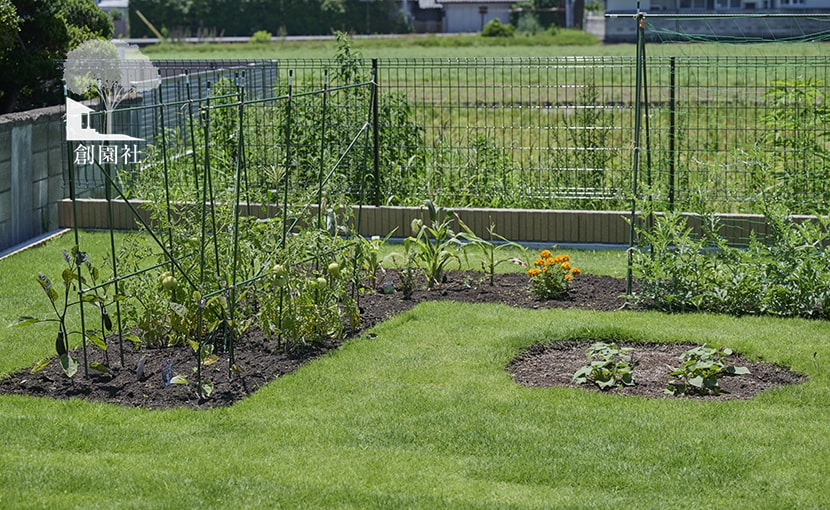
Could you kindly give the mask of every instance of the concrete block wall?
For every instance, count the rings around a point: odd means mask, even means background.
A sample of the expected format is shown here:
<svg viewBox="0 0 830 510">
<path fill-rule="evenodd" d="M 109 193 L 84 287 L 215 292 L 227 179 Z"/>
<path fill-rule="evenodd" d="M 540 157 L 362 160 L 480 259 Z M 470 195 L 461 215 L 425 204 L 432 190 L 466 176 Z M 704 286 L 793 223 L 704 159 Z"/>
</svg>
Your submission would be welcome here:
<svg viewBox="0 0 830 510">
<path fill-rule="evenodd" d="M 66 141 L 63 119 L 64 107 L 59 106 L 0 116 L 0 250 L 22 243 L 41 234 L 58 228 L 57 203 L 68 194 L 64 185 Z"/>
</svg>

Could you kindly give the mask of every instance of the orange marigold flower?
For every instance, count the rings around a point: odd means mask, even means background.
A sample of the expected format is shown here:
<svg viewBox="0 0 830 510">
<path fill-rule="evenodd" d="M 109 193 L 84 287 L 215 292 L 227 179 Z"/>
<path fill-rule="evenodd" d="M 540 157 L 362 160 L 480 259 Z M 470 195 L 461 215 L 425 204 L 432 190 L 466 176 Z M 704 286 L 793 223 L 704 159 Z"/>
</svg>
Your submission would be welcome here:
<svg viewBox="0 0 830 510">
<path fill-rule="evenodd" d="M 566 271 L 568 271 L 571 269 L 571 265 L 567 262 L 563 262 L 561 265 L 562 269 Z"/>
<path fill-rule="evenodd" d="M 569 255 L 565 254 L 562 255 L 562 259 L 564 262 L 568 262 L 570 260 Z"/>
<path fill-rule="evenodd" d="M 573 280 L 573 276 L 570 274 L 565 274 L 564 277 L 564 279 L 568 281 L 572 281 Z"/>
<path fill-rule="evenodd" d="M 552 259 L 553 261 L 553 263 L 561 263 L 564 259 L 563 260 L 563 255 L 558 255 Z"/>
<path fill-rule="evenodd" d="M 540 252 L 540 257 L 544 259 L 549 258 L 553 255 L 552 254 L 551 251 L 546 249 Z"/>
<path fill-rule="evenodd" d="M 543 267 L 545 264 L 545 260 L 544 260 L 541 258 L 537 258 L 534 263 L 536 266 Z"/>
<path fill-rule="evenodd" d="M 541 273 L 539 269 L 533 268 L 532 268 L 528 270 L 528 275 L 532 277 L 538 276 Z"/>
<path fill-rule="evenodd" d="M 571 269 L 571 273 L 574 275 L 578 275 L 581 274 L 581 270 L 577 267 L 575 267 Z"/>
</svg>

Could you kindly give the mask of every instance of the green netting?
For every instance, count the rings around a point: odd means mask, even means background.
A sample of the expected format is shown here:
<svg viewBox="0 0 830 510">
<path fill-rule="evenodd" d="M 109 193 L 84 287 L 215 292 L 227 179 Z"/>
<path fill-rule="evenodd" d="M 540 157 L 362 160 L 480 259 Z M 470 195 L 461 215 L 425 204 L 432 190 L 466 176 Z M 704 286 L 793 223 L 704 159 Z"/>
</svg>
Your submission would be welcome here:
<svg viewBox="0 0 830 510">
<path fill-rule="evenodd" d="M 624 19 L 638 35 L 637 55 L 640 74 L 634 144 L 638 159 L 633 161 L 637 204 L 632 208 L 658 212 L 677 211 L 698 214 L 718 214 L 722 224 L 721 233 L 734 244 L 746 244 L 753 234 L 762 239 L 768 232 L 768 222 L 763 215 L 773 208 L 797 215 L 826 214 L 830 203 L 830 141 L 827 134 L 828 59 L 824 55 L 830 28 L 830 15 L 761 15 L 702 14 L 696 15 L 639 13 L 638 19 Z M 701 236 L 703 220 L 696 216 L 690 223 Z"/>
</svg>

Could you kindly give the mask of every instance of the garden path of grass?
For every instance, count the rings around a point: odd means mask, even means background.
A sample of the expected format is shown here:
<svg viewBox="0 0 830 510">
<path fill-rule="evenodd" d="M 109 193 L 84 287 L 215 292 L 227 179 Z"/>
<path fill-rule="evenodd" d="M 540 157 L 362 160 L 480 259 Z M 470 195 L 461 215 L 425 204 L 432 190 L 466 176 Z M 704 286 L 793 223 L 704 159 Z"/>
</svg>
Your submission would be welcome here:
<svg viewBox="0 0 830 510">
<path fill-rule="evenodd" d="M 830 413 L 828 370 L 830 323 L 817 321 L 649 313 L 513 309 L 505 306 L 430 302 L 398 316 L 334 352 L 273 383 L 232 407 L 207 411 L 151 411 L 74 400 L 66 401 L 10 396 L 0 397 L 0 429 L 4 430 L 0 455 L 0 508 L 170 508 L 174 507 L 289 508 L 461 508 L 640 507 L 820 508 L 830 505 L 827 489 Z M 748 401 L 707 402 L 623 397 L 565 388 L 526 388 L 514 383 L 504 368 L 513 357 L 531 344 L 586 335 L 637 340 L 710 342 L 727 345 L 747 355 L 786 365 L 810 377 L 805 384 L 774 389 Z"/>
</svg>

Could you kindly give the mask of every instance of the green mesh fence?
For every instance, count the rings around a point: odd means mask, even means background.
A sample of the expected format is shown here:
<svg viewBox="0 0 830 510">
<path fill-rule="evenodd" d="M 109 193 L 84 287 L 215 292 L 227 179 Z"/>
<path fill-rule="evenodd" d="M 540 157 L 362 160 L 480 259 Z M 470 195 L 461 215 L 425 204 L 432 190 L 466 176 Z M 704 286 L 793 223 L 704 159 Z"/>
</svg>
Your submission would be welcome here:
<svg viewBox="0 0 830 510">
<path fill-rule="evenodd" d="M 449 206 L 600 210 L 628 210 L 635 192 L 633 177 L 637 112 L 640 108 L 637 196 L 651 200 L 656 209 L 683 211 L 707 210 L 732 214 L 761 214 L 765 200 L 778 200 L 800 215 L 828 210 L 827 88 L 830 57 L 804 52 L 804 46 L 792 44 L 791 56 L 737 55 L 726 45 L 644 45 L 642 58 L 632 57 L 303 60 L 210 63 L 194 61 L 164 62 L 164 85 L 152 96 L 137 98 L 131 108 L 116 112 L 117 132 L 134 133 L 148 140 L 143 167 L 125 165 L 119 170 L 137 198 L 143 194 L 141 179 L 159 171 L 163 146 L 169 162 L 178 162 L 183 170 L 170 174 L 171 186 L 190 187 L 195 144 L 202 145 L 204 106 L 221 104 L 226 90 L 244 89 L 242 124 L 246 177 L 258 199 L 265 199 L 284 156 L 284 111 L 277 106 L 291 76 L 296 96 L 291 162 L 300 176 L 315 177 L 322 167 L 331 170 L 332 191 L 357 201 L 361 191 L 355 187 L 363 160 L 337 160 L 351 143 L 372 152 L 372 202 L 419 206 L 425 198 Z M 367 92 L 353 93 L 347 88 L 329 95 L 324 126 L 320 99 L 303 98 L 303 92 L 371 80 L 373 64 L 379 86 L 378 110 L 366 118 Z M 212 145 L 235 147 L 233 137 L 239 118 L 218 111 L 211 127 Z M 76 165 L 77 189 L 101 196 L 94 170 Z M 368 121 L 377 134 L 355 141 L 349 135 Z M 637 102 L 637 68 L 642 70 L 641 101 Z M 298 194 L 308 181 L 298 177 L 294 189 Z"/>
<path fill-rule="evenodd" d="M 640 13 L 638 20 L 622 19 L 638 33 L 637 55 L 641 74 L 635 144 L 639 152 L 635 165 L 637 197 L 647 210 L 719 214 L 723 226 L 721 232 L 734 243 L 745 244 L 753 234 L 763 238 L 770 228 L 764 214 L 772 207 L 797 215 L 827 214 L 830 195 L 830 141 L 827 136 L 828 60 L 821 50 L 830 33 L 830 15 L 800 15 L 656 14 Z M 702 220 L 696 217 L 689 221 L 699 231 Z"/>
</svg>

